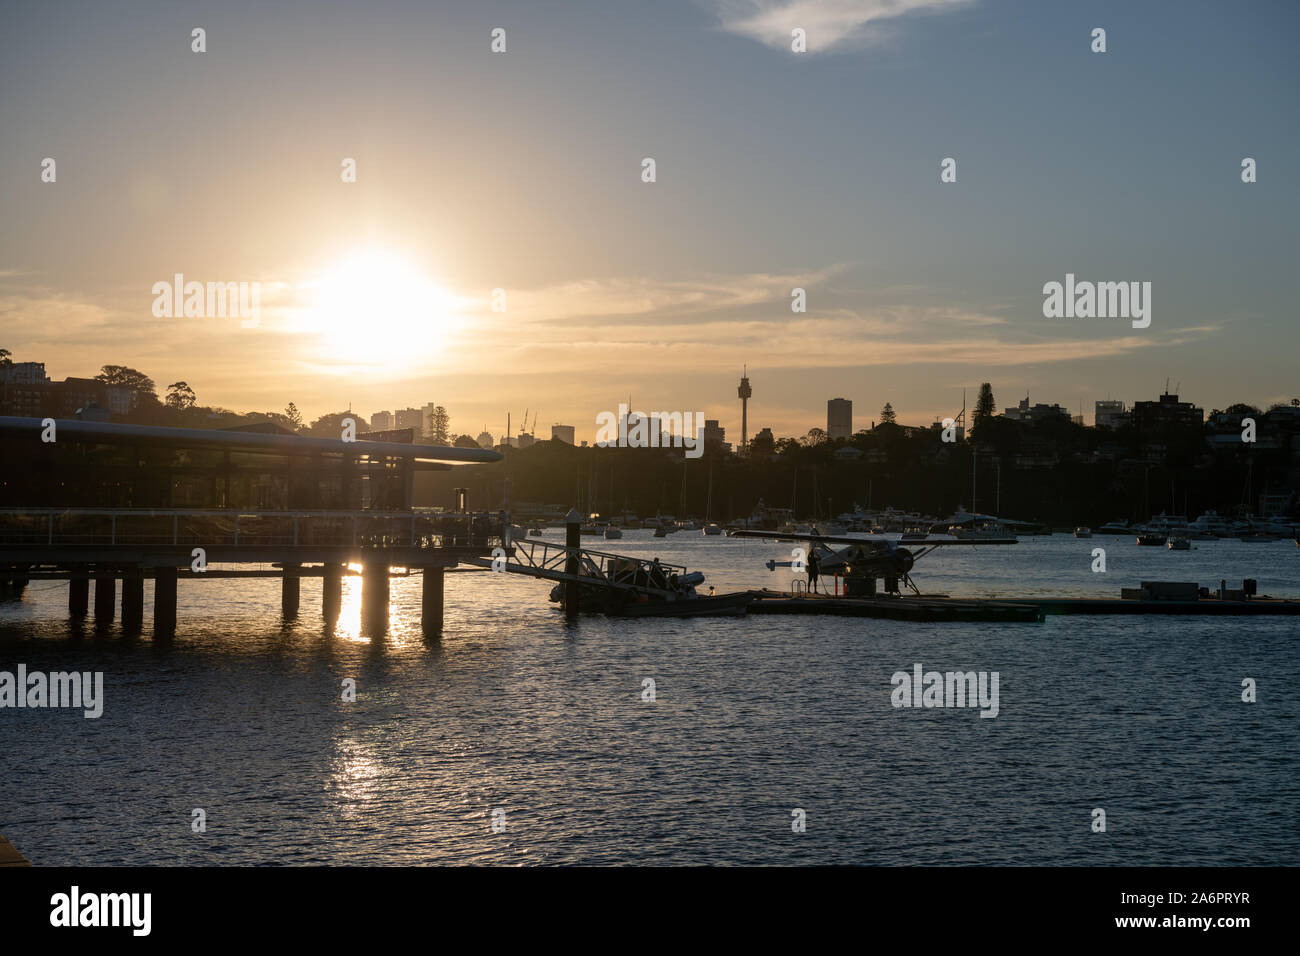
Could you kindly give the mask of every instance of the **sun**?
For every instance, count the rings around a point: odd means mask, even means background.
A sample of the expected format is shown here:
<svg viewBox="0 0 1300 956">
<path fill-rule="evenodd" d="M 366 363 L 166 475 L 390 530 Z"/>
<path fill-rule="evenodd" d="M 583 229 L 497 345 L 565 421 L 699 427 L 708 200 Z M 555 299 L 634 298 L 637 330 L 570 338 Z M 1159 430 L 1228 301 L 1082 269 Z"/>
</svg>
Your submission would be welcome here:
<svg viewBox="0 0 1300 956">
<path fill-rule="evenodd" d="M 310 285 L 309 303 L 302 315 L 302 331 L 313 334 L 323 355 L 344 364 L 410 365 L 444 350 L 454 329 L 455 298 L 431 278 L 405 258 L 385 250 L 367 249 L 351 253 L 321 273 Z"/>
</svg>

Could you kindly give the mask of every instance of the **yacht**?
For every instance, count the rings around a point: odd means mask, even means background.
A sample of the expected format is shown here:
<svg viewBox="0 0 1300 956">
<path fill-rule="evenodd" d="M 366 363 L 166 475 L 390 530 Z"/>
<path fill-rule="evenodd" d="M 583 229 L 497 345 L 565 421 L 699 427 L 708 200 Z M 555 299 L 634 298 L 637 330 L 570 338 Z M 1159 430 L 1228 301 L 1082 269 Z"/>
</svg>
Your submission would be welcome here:
<svg viewBox="0 0 1300 956">
<path fill-rule="evenodd" d="M 1190 533 L 1198 540 L 1205 540 L 1209 538 L 1219 538 L 1232 536 L 1234 532 L 1233 523 L 1213 510 L 1208 510 L 1202 514 L 1189 525 Z"/>
<path fill-rule="evenodd" d="M 1162 534 L 1167 537 L 1174 536 L 1185 536 L 1189 528 L 1189 521 L 1184 516 L 1172 516 L 1162 513 L 1150 519 L 1144 529 L 1158 535 Z"/>
<path fill-rule="evenodd" d="M 1001 524 L 995 521 L 986 521 L 963 526 L 954 525 L 949 527 L 948 533 L 959 540 L 1016 540 L 1014 535 Z"/>
</svg>

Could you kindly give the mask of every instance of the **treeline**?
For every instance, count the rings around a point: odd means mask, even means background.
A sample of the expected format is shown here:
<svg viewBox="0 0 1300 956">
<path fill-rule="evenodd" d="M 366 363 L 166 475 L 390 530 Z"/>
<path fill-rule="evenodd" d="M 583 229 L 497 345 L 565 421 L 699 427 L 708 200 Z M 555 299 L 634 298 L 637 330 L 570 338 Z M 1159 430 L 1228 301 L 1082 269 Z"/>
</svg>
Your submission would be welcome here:
<svg viewBox="0 0 1300 956">
<path fill-rule="evenodd" d="M 792 440 L 777 441 L 778 449 L 741 456 L 710 448 L 699 459 L 685 459 L 682 450 L 578 447 L 548 440 L 524 449 L 505 449 L 505 462 L 422 475 L 417 485 L 417 503 L 448 506 L 456 486 L 469 488 L 474 508 L 519 507 L 522 502 L 578 507 L 581 513 L 693 516 L 726 522 L 749 516 L 761 500 L 768 507 L 792 508 L 800 519 L 826 518 L 858 507 L 897 508 L 945 518 L 959 507 L 1058 526 L 1097 525 L 1114 520 L 1143 521 L 1158 511 L 1196 515 L 1209 508 L 1225 514 L 1254 506 L 1254 496 L 1270 483 L 1276 488 L 1293 469 L 1287 449 L 1257 450 L 1245 445 L 1230 454 L 1212 454 L 1202 428 L 1170 428 L 1154 436 L 1131 429 L 1085 428 L 1066 420 L 1028 424 L 992 417 L 969 441 L 944 442 L 940 431 L 883 424 L 849 439 L 808 444 Z M 1144 453 L 1155 439 L 1164 448 L 1162 461 L 1149 461 Z M 838 454 L 847 447 L 861 456 Z"/>
</svg>

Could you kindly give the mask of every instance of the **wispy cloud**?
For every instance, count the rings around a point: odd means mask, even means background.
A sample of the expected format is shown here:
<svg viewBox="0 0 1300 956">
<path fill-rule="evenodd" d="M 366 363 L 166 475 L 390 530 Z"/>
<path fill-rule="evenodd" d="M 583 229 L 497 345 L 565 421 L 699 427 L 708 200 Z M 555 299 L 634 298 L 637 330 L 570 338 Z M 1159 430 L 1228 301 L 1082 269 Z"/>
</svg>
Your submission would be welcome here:
<svg viewBox="0 0 1300 956">
<path fill-rule="evenodd" d="M 775 48 L 790 50 L 793 29 L 800 28 L 806 32 L 808 52 L 823 52 L 855 48 L 879 37 L 883 22 L 915 12 L 936 12 L 967 5 L 974 0 L 710 0 L 709 5 L 715 9 L 723 29 Z"/>
</svg>

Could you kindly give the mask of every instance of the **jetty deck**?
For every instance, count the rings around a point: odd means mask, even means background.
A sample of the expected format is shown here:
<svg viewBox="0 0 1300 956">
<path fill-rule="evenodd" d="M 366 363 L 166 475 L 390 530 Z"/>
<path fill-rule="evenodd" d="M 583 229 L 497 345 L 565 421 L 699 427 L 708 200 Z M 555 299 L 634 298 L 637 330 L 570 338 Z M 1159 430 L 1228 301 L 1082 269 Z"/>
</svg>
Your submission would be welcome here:
<svg viewBox="0 0 1300 956">
<path fill-rule="evenodd" d="M 764 589 L 750 592 L 754 598 L 747 611 L 751 614 L 814 614 L 861 617 L 907 621 L 1034 623 L 1042 620 L 1043 610 L 1035 605 L 1023 602 L 979 599 L 955 599 L 944 596 L 883 596 L 863 598 L 801 593 L 777 592 Z"/>
<path fill-rule="evenodd" d="M 1213 597 L 1191 600 L 1142 600 L 1126 598 L 1066 598 L 1019 597 L 1004 599 L 966 599 L 942 595 L 857 597 L 772 591 L 764 589 L 750 592 L 756 598 L 749 607 L 750 614 L 813 614 L 863 617 L 907 621 L 992 622 L 1020 623 L 1042 621 L 1047 614 L 1109 615 L 1202 615 L 1215 616 L 1300 615 L 1300 600 L 1264 597 L 1236 600 Z"/>
</svg>

